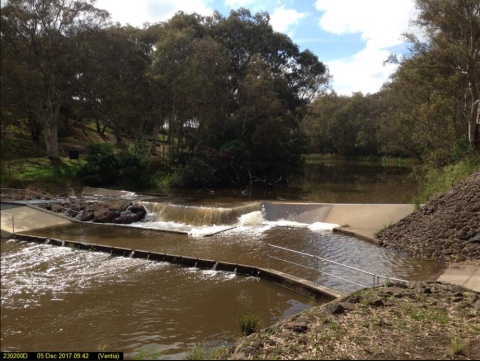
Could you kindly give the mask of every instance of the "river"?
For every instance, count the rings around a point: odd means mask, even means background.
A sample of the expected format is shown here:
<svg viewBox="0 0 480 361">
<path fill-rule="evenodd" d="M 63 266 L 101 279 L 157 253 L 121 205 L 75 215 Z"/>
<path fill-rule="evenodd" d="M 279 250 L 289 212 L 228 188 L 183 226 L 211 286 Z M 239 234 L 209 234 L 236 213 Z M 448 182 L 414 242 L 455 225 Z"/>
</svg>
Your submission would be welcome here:
<svg viewBox="0 0 480 361">
<path fill-rule="evenodd" d="M 265 326 L 306 309 L 311 301 L 306 297 L 272 283 L 255 278 L 213 271 L 204 271 L 137 259 L 113 257 L 105 254 L 20 242 L 1 240 L 2 351 L 124 351 L 126 357 L 134 358 L 140 350 L 162 353 L 161 358 L 183 358 L 196 343 L 213 348 L 240 336 L 237 318 L 245 312 L 254 312 L 260 315 Z M 251 219 L 239 226 L 211 237 L 159 232 L 155 230 L 77 224 L 38 230 L 29 233 L 41 236 L 169 253 L 266 267 L 269 254 L 309 266 L 308 261 L 271 248 L 270 244 L 316 255 L 380 274 L 410 280 L 433 278 L 443 269 L 439 264 L 408 257 L 355 238 L 302 227 L 284 228 L 280 222 L 267 222 L 261 218 L 261 212 L 252 210 L 243 216 Z M 329 163 L 308 163 L 306 175 L 302 182 L 304 190 L 281 188 L 273 194 L 259 190 L 251 198 L 241 197 L 233 190 L 190 192 L 181 192 L 152 201 L 205 210 L 208 206 L 218 213 L 219 209 L 247 204 L 252 200 L 267 198 L 347 203 L 409 203 L 416 189 L 407 168 L 343 162 L 334 167 Z M 357 288 L 323 274 L 317 276 L 307 269 L 272 260 L 272 268 L 313 280 L 344 293 Z M 371 280 L 359 274 L 346 274 L 344 270 L 325 263 L 322 269 L 368 286 Z M 159 222 L 152 217 L 151 223 Z"/>
</svg>

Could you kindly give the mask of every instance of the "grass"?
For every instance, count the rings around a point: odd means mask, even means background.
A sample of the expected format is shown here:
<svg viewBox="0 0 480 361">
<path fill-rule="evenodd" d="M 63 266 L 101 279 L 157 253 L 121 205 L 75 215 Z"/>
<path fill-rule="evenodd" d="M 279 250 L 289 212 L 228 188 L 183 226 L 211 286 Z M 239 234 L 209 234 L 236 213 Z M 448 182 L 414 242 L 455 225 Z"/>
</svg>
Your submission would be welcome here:
<svg viewBox="0 0 480 361">
<path fill-rule="evenodd" d="M 423 190 L 421 194 L 413 200 L 415 204 L 426 203 L 435 196 L 446 192 L 472 174 L 472 173 L 480 171 L 480 155 L 472 155 L 462 161 L 439 170 L 437 169 L 432 169 L 428 170 L 421 181 Z"/>
<path fill-rule="evenodd" d="M 135 353 L 134 360 L 155 360 L 159 359 L 159 358 L 162 353 L 161 351 L 153 352 L 154 346 L 153 346 L 148 349 L 134 348 Z"/>
<path fill-rule="evenodd" d="M 452 356 L 460 354 L 462 354 L 465 348 L 468 344 L 469 343 L 465 341 L 460 338 L 456 337 L 452 337 L 451 340 L 449 352 Z"/>
<path fill-rule="evenodd" d="M 206 348 L 201 344 L 195 344 L 189 351 L 186 356 L 186 360 L 207 360 L 220 359 L 224 359 L 224 357 L 227 353 L 227 346 L 225 345 L 214 349 Z"/>
<path fill-rule="evenodd" d="M 39 184 L 44 185 L 48 188 L 60 187 L 72 182 L 76 182 L 76 173 L 81 166 L 85 164 L 85 160 L 80 160 L 80 164 L 76 161 L 71 161 L 67 158 L 62 157 L 58 160 L 51 160 L 45 157 L 27 158 L 20 160 L 13 160 L 3 163 L 1 178 L 1 187 L 24 187 L 30 184 Z"/>
<path fill-rule="evenodd" d="M 240 327 L 241 332 L 243 336 L 248 336 L 256 332 L 260 329 L 261 325 L 261 317 L 254 313 L 248 313 L 241 315 L 238 319 L 238 323 Z"/>
</svg>

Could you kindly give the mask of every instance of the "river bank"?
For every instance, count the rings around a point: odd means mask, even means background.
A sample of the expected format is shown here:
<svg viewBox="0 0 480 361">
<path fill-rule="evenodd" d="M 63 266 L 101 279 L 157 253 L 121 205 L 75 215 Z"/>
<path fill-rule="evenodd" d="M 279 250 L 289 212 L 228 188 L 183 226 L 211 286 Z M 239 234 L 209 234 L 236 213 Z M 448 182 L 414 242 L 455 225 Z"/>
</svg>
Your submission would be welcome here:
<svg viewBox="0 0 480 361">
<path fill-rule="evenodd" d="M 439 282 L 413 282 L 407 286 L 403 284 L 391 284 L 370 289 L 364 289 L 322 306 L 308 309 L 273 326 L 238 341 L 220 356 L 232 359 L 417 359 L 478 359 L 480 355 L 480 294 L 457 286 Z"/>
<path fill-rule="evenodd" d="M 410 215 L 380 232 L 376 236 L 384 246 L 415 257 L 453 264 L 463 262 L 475 265 L 480 265 L 480 171 L 473 174 L 455 186 L 449 191 L 439 196 Z"/>
</svg>

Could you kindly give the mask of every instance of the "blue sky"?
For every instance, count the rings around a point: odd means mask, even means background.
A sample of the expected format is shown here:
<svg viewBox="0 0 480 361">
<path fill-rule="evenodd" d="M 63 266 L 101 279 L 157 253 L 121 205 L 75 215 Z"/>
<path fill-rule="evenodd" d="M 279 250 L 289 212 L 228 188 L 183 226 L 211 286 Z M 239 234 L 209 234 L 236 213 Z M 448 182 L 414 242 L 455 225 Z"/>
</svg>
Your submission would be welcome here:
<svg viewBox="0 0 480 361">
<path fill-rule="evenodd" d="M 310 49 L 322 62 L 326 63 L 333 78 L 332 86 L 337 93 L 349 95 L 353 92 L 373 93 L 377 91 L 395 69 L 393 64 L 382 65 L 390 53 L 401 54 L 406 53 L 406 47 L 401 38 L 402 33 L 414 30 L 409 28 L 409 21 L 416 13 L 413 0 L 196 0 L 96 0 L 96 6 L 107 10 L 111 13 L 113 21 L 141 27 L 145 22 L 155 22 L 169 20 L 177 11 L 192 12 L 207 15 L 217 10 L 226 17 L 233 8 L 246 7 L 254 13 L 258 11 L 269 11 L 273 28 L 290 36 L 302 49 Z M 3 6 L 6 0 L 1 0 Z"/>
</svg>

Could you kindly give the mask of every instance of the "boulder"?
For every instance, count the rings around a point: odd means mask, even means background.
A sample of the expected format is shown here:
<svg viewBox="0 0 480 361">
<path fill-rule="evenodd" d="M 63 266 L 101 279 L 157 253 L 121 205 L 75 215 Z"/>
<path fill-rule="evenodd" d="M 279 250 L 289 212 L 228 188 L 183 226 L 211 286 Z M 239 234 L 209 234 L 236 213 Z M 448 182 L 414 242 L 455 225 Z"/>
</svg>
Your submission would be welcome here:
<svg viewBox="0 0 480 361">
<path fill-rule="evenodd" d="M 136 222 L 140 220 L 140 218 L 137 214 L 131 213 L 127 214 L 121 215 L 113 220 L 113 223 L 120 224 L 130 224 L 134 222 Z"/>
<path fill-rule="evenodd" d="M 135 213 L 140 212 L 144 212 L 146 215 L 147 211 L 146 208 L 142 205 L 135 204 L 130 208 L 130 212 Z"/>
<path fill-rule="evenodd" d="M 111 201 L 113 202 L 108 202 L 104 203 L 105 207 L 108 207 L 110 210 L 115 211 L 124 211 L 133 203 L 130 201 Z"/>
<path fill-rule="evenodd" d="M 85 211 L 83 212 L 78 214 L 76 217 L 77 220 L 84 222 L 90 221 L 94 219 L 94 213 L 92 212 L 85 212 Z"/>
<path fill-rule="evenodd" d="M 64 205 L 58 204 L 54 204 L 51 208 L 51 209 L 53 212 L 57 212 L 57 213 L 62 211 L 64 207 L 62 206 Z"/>
<path fill-rule="evenodd" d="M 98 223 L 111 223 L 112 221 L 120 216 L 120 212 L 118 211 L 111 211 L 108 209 L 104 209 L 94 213 L 94 217 L 93 222 Z"/>
</svg>

